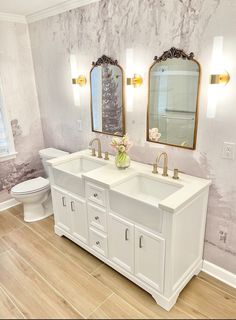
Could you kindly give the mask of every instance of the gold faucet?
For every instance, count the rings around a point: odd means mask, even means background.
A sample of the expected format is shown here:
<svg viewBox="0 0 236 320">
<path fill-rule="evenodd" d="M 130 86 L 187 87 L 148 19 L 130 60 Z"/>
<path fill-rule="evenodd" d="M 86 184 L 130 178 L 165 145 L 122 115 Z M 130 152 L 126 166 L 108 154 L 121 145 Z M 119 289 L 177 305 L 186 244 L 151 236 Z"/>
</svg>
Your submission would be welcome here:
<svg viewBox="0 0 236 320">
<path fill-rule="evenodd" d="M 99 138 L 94 138 L 94 139 L 90 141 L 89 145 L 91 148 L 93 144 L 96 140 L 98 143 L 98 158 L 102 158 L 102 157 L 101 142 Z M 94 156 L 95 154 L 94 149 L 92 149 L 92 155 Z"/>
<path fill-rule="evenodd" d="M 153 169 L 152 173 L 157 174 L 158 172 L 157 167 L 158 169 L 158 165 L 162 156 L 164 157 L 163 173 L 162 175 L 164 176 L 168 176 L 168 156 L 166 152 L 164 152 L 159 155 L 161 156 L 157 156 L 155 163 L 153 165 Z"/>
</svg>

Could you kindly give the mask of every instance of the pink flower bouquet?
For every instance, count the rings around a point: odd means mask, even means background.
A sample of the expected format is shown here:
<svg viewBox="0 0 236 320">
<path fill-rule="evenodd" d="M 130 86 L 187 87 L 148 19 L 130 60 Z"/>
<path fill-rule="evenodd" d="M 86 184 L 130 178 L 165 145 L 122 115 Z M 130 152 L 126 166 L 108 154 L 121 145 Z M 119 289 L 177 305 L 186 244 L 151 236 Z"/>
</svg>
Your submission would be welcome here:
<svg viewBox="0 0 236 320">
<path fill-rule="evenodd" d="M 127 135 L 126 135 L 121 138 L 113 138 L 111 143 L 111 147 L 115 149 L 117 151 L 117 155 L 116 156 L 115 161 L 117 168 L 122 169 L 128 168 L 130 165 L 130 158 L 127 154 L 127 153 L 130 149 L 132 146 L 132 144 Z"/>
</svg>

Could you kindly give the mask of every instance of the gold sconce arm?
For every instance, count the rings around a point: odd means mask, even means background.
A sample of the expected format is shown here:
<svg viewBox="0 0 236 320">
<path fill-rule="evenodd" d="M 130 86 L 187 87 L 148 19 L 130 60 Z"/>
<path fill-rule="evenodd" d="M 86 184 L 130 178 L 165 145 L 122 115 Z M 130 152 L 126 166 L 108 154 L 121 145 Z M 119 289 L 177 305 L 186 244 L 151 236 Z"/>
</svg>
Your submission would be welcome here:
<svg viewBox="0 0 236 320">
<path fill-rule="evenodd" d="M 228 72 L 226 72 L 222 74 L 212 74 L 210 77 L 210 83 L 213 84 L 225 84 L 225 85 L 229 82 L 230 78 L 230 76 Z"/>
<path fill-rule="evenodd" d="M 73 78 L 72 80 L 72 84 L 83 86 L 85 86 L 87 82 L 87 80 L 85 76 L 83 75 L 81 75 L 77 78 Z"/>
<path fill-rule="evenodd" d="M 133 85 L 134 87 L 135 88 L 136 88 L 142 85 L 143 81 L 142 77 L 140 76 L 142 75 L 136 74 L 135 73 L 133 78 L 127 78 L 127 85 Z"/>
</svg>

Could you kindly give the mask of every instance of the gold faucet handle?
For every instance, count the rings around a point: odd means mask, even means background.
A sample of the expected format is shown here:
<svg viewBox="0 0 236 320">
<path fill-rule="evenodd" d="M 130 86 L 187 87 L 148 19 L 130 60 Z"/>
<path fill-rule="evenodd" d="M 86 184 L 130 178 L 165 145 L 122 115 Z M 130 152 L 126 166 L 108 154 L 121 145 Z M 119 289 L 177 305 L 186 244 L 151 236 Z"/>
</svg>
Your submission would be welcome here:
<svg viewBox="0 0 236 320">
<path fill-rule="evenodd" d="M 157 168 L 157 164 L 155 163 L 154 162 L 153 167 L 152 173 L 157 174 L 158 172 Z"/>
<path fill-rule="evenodd" d="M 95 148 L 90 149 L 92 150 L 92 151 L 91 155 L 95 157 L 96 155 L 96 153 Z"/>
<path fill-rule="evenodd" d="M 178 169 L 174 169 L 174 172 L 173 179 L 178 180 L 179 179 L 178 172 L 179 174 L 179 170 Z"/>
<path fill-rule="evenodd" d="M 109 160 L 109 153 L 107 152 L 105 152 L 105 157 L 104 158 L 105 160 Z"/>
</svg>

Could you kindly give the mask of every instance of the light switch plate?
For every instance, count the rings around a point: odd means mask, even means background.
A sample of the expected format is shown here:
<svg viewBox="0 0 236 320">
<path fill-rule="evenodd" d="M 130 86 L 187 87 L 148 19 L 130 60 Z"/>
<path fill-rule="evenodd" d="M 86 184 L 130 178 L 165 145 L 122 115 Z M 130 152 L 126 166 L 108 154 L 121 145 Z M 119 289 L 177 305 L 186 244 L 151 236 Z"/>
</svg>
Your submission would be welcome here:
<svg viewBox="0 0 236 320">
<path fill-rule="evenodd" d="M 233 160 L 234 160 L 235 154 L 235 143 L 228 142 L 224 142 L 223 147 L 222 157 L 226 159 Z"/>
</svg>

